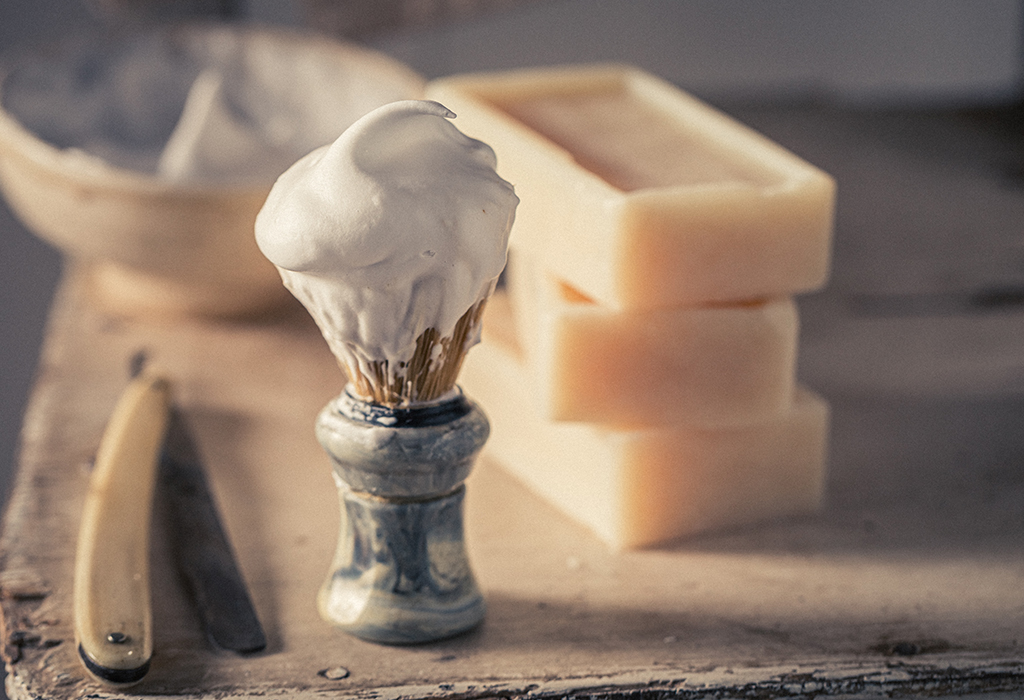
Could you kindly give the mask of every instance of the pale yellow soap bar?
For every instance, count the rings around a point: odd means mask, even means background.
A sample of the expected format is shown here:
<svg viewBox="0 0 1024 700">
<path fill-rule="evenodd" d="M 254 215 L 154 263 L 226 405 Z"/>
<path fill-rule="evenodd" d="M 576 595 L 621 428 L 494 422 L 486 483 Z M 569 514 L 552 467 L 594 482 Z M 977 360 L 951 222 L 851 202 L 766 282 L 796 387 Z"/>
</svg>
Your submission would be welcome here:
<svg viewBox="0 0 1024 700">
<path fill-rule="evenodd" d="M 540 415 L 533 400 L 535 389 L 516 348 L 505 297 L 500 293 L 491 300 L 484 327 L 484 341 L 467 355 L 460 382 L 467 394 L 481 404 L 493 427 L 484 452 L 524 482 L 535 493 L 590 530 L 614 549 L 647 547 L 700 532 L 814 512 L 823 504 L 828 417 L 827 403 L 808 391 L 799 389 L 790 410 L 770 421 L 726 429 L 696 429 L 688 426 L 604 427 L 595 424 L 555 422 Z"/>
<path fill-rule="evenodd" d="M 499 173 L 513 183 L 521 200 L 509 246 L 539 258 L 553 272 L 586 295 L 613 308 L 652 308 L 788 296 L 822 287 L 829 271 L 835 183 L 828 175 L 769 140 L 669 84 L 639 70 L 620 66 L 589 66 L 458 76 L 431 82 L 426 94 L 457 112 L 460 130 L 489 143 L 497 152 Z"/>
<path fill-rule="evenodd" d="M 541 415 L 557 420 L 628 424 L 687 424 L 704 427 L 736 425 L 769 419 L 788 411 L 794 394 L 798 331 L 798 311 L 792 298 L 752 303 L 625 312 L 607 309 L 543 270 L 536 262 L 520 253 L 511 255 L 506 278 L 524 361 Z"/>
</svg>

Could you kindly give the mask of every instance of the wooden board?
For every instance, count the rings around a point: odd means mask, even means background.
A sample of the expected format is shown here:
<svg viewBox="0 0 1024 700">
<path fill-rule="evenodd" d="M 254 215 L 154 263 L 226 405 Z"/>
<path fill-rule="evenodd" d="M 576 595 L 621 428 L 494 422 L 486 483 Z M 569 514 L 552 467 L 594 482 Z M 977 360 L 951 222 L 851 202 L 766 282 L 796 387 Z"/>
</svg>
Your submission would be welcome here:
<svg viewBox="0 0 1024 700">
<path fill-rule="evenodd" d="M 694 697 L 711 692 L 839 693 L 1024 689 L 1024 588 L 1022 466 L 1016 463 L 989 464 L 977 479 L 961 465 L 930 459 L 996 412 L 1007 429 L 1024 421 L 1024 404 L 983 406 L 838 402 L 829 508 L 821 517 L 708 536 L 656 550 L 617 554 L 539 501 L 497 466 L 484 460 L 469 481 L 467 525 L 471 558 L 490 607 L 484 626 L 459 638 L 424 646 L 388 647 L 355 640 L 320 621 L 313 601 L 334 549 L 338 515 L 335 491 L 325 455 L 313 437 L 313 417 L 342 386 L 342 377 L 310 319 L 298 307 L 261 323 L 133 322 L 104 315 L 89 304 L 81 276 L 71 271 L 57 296 L 36 387 L 25 421 L 20 468 L 0 547 L 0 579 L 9 693 L 12 698 L 117 696 L 87 677 L 75 654 L 71 624 L 71 575 L 75 537 L 89 466 L 107 417 L 126 381 L 128 358 L 141 348 L 173 379 L 179 400 L 200 441 L 217 498 L 271 643 L 265 653 L 244 658 L 211 651 L 170 566 L 160 526 L 153 533 L 155 654 L 151 671 L 131 696 L 220 697 L 492 697 L 561 695 L 571 691 L 612 698 L 642 689 L 660 696 Z M 913 441 L 938 442 L 921 452 Z"/>
</svg>

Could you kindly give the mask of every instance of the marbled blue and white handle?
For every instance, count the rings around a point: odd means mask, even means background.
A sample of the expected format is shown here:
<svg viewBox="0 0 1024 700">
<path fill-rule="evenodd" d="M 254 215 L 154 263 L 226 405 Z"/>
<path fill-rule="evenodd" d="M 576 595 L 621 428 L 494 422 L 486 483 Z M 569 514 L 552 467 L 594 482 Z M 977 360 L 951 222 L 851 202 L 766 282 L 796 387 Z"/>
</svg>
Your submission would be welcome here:
<svg viewBox="0 0 1024 700">
<path fill-rule="evenodd" d="M 474 627 L 482 620 L 485 606 L 468 562 L 463 535 L 463 483 L 489 434 L 489 424 L 483 412 L 458 390 L 439 401 L 407 409 L 394 409 L 358 400 L 346 392 L 327 405 L 316 420 L 317 437 L 331 458 L 341 501 L 342 519 L 337 549 L 330 573 L 319 594 L 319 606 L 322 617 L 359 638 L 390 644 L 421 643 L 449 637 Z"/>
</svg>

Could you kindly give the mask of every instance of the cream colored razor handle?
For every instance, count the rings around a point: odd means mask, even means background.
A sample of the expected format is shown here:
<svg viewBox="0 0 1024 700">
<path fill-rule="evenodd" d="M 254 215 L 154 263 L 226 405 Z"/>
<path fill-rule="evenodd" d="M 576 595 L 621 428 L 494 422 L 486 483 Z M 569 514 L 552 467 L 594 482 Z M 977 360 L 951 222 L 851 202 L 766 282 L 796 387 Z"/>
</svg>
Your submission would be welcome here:
<svg viewBox="0 0 1024 700">
<path fill-rule="evenodd" d="M 151 613 L 149 582 L 149 535 L 154 486 L 169 412 L 169 387 L 166 380 L 144 373 L 131 382 L 116 406 L 100 444 L 84 505 L 76 556 L 74 579 L 74 620 L 79 653 L 87 669 L 101 681 L 119 685 L 137 682 L 148 671 L 152 650 Z"/>
</svg>

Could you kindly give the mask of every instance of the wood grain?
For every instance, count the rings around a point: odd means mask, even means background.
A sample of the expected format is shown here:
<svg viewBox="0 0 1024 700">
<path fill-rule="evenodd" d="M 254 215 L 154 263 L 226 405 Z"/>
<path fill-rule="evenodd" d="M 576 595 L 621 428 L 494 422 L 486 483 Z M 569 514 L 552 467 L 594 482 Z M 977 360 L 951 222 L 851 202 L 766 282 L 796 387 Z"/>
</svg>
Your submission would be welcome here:
<svg viewBox="0 0 1024 700">
<path fill-rule="evenodd" d="M 830 507 L 821 517 L 702 537 L 655 550 L 616 554 L 545 505 L 485 458 L 468 482 L 467 529 L 470 557 L 490 608 L 483 627 L 455 639 L 423 646 L 389 647 L 355 640 L 320 621 L 314 602 L 336 542 L 338 507 L 327 458 L 312 435 L 315 415 L 341 389 L 344 378 L 314 325 L 298 305 L 277 317 L 244 324 L 138 322 L 106 316 L 90 306 L 84 283 L 71 269 L 55 303 L 35 391 L 25 419 L 20 467 L 0 543 L 0 587 L 9 693 L 14 698 L 112 697 L 79 664 L 72 640 L 71 590 L 75 539 L 93 453 L 124 382 L 125 364 L 134 351 L 146 349 L 153 369 L 168 376 L 197 437 L 224 520 L 268 635 L 268 649 L 252 657 L 212 651 L 173 571 L 158 518 L 152 540 L 154 655 L 150 672 L 131 697 L 236 698 L 287 694 L 291 697 L 545 697 L 585 691 L 599 697 L 619 697 L 644 689 L 654 697 L 745 692 L 827 693 L 1013 690 L 1024 687 L 1022 535 L 1019 469 L 1005 464 L 1003 487 L 963 475 L 952 460 L 936 461 L 929 441 L 952 441 L 973 409 L 837 403 Z M 484 332 L 509 332 L 494 325 L 502 306 L 496 297 Z"/>
</svg>

